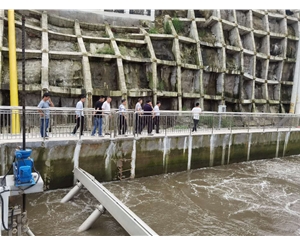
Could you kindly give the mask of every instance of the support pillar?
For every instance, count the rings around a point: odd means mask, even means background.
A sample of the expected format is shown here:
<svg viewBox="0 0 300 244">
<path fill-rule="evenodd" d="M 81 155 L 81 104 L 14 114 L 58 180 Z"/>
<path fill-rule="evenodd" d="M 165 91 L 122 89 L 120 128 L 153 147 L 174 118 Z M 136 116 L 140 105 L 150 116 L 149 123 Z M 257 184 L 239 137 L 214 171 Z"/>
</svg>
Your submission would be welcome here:
<svg viewBox="0 0 300 244">
<path fill-rule="evenodd" d="M 50 91 L 49 86 L 49 47 L 48 28 L 48 18 L 47 13 L 48 12 L 44 11 L 41 18 L 42 34 L 42 59 L 41 78 L 41 86 L 42 88 L 41 95 L 42 97 L 43 93 Z"/>
<path fill-rule="evenodd" d="M 88 230 L 92 225 L 98 218 L 99 217 L 104 213 L 105 209 L 101 204 L 99 205 L 98 205 L 94 211 L 86 220 L 78 229 L 78 230 L 76 231 L 81 232 Z"/>
<path fill-rule="evenodd" d="M 293 85 L 291 102 L 290 109 L 290 113 L 300 114 L 300 74 L 300 46 L 299 48 L 300 43 L 298 40 L 298 46 L 295 70 L 294 77 Z M 300 27 L 298 24 L 298 32 L 300 31 Z"/>
<path fill-rule="evenodd" d="M 18 106 L 18 100 L 19 102 L 18 95 L 18 85 L 17 72 L 16 45 L 15 24 L 14 14 L 14 10 L 8 10 L 8 25 L 9 47 L 9 60 L 10 82 L 10 105 L 13 106 Z M 11 132 L 12 134 L 16 134 L 20 133 L 20 124 L 19 111 L 17 110 L 12 110 L 11 127 Z"/>
<path fill-rule="evenodd" d="M 61 203 L 65 203 L 72 199 L 74 196 L 74 195 L 78 193 L 80 189 L 84 188 L 83 187 L 82 183 L 78 182 L 77 183 L 73 188 L 61 201 Z"/>
</svg>

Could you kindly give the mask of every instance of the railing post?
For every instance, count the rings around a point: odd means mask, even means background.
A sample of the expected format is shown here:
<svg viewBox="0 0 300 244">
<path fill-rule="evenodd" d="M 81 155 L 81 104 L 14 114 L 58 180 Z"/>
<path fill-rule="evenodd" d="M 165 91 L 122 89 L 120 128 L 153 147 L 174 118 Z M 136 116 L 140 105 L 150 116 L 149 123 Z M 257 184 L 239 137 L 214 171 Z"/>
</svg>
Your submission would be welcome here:
<svg viewBox="0 0 300 244">
<path fill-rule="evenodd" d="M 213 113 L 212 122 L 212 135 L 214 131 L 214 115 Z"/>
<path fill-rule="evenodd" d="M 230 124 L 230 133 L 232 133 L 232 125 L 233 115 L 231 115 Z"/>
<path fill-rule="evenodd" d="M 248 126 L 248 134 L 250 130 L 250 118 L 249 120 L 250 116 L 248 116 L 248 124 L 247 122 Z"/>
<path fill-rule="evenodd" d="M 113 128 L 113 132 L 112 134 L 110 129 L 110 138 L 116 138 L 118 127 L 117 129 L 118 125 L 118 118 L 119 114 L 117 111 L 116 113 L 114 112 L 113 111 L 112 116 L 113 120 L 112 118 L 113 124 L 112 122 Z M 113 133 L 113 137 L 112 135 Z"/>
</svg>

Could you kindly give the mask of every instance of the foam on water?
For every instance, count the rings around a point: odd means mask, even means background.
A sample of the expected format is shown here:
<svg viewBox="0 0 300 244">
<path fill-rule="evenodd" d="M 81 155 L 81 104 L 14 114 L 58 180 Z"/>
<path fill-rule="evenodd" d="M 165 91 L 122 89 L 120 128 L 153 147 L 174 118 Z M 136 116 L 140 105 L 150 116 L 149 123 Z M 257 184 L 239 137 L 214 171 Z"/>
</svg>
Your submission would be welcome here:
<svg viewBox="0 0 300 244">
<path fill-rule="evenodd" d="M 288 235 L 300 235 L 300 156 L 295 156 L 268 160 L 253 161 L 214 167 L 205 168 L 183 172 L 104 183 L 106 188 L 110 191 L 156 232 L 160 235 L 196 235 L 200 236 L 225 235 L 269 235 L 273 236 Z M 36 198 L 29 196 L 30 208 L 28 215 L 30 219 L 30 227 L 33 232 L 37 231 L 37 235 L 126 235 L 126 233 L 108 213 L 103 214 L 95 223 L 90 230 L 79 234 L 75 231 L 91 213 L 99 203 L 84 188 L 72 201 L 65 204 L 60 203 L 61 198 L 68 192 L 64 189 L 43 193 Z M 41 226 L 48 226 L 42 229 Z"/>
</svg>

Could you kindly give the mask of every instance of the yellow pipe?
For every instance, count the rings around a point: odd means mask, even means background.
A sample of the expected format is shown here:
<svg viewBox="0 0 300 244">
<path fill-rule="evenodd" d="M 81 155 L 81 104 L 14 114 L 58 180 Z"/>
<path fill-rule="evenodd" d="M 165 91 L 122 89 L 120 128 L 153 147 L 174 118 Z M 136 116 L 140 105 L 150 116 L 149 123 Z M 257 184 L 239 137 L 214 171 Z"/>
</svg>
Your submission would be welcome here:
<svg viewBox="0 0 300 244">
<path fill-rule="evenodd" d="M 8 10 L 8 25 L 9 47 L 9 60 L 10 82 L 10 105 L 13 106 L 18 106 L 18 85 L 17 72 L 16 51 L 16 44 L 15 25 L 14 10 Z M 11 133 L 16 134 L 16 133 L 20 133 L 20 126 L 19 111 L 17 110 L 13 110 L 12 112 L 11 127 Z"/>
</svg>

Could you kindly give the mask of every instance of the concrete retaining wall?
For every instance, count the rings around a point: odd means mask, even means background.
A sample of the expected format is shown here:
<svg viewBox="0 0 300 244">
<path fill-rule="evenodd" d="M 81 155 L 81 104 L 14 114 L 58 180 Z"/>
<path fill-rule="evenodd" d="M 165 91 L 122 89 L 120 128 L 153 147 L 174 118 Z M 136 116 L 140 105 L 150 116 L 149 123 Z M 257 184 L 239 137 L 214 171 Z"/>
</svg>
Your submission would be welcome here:
<svg viewBox="0 0 300 244">
<path fill-rule="evenodd" d="M 98 181 L 102 182 L 130 178 L 135 178 L 188 170 L 193 169 L 237 163 L 246 161 L 288 156 L 300 154 L 300 131 L 293 131 L 281 132 L 273 131 L 275 132 L 201 135 L 188 135 L 164 137 L 148 137 L 136 139 L 134 138 L 117 138 L 112 140 L 108 138 L 91 140 L 91 139 L 60 141 L 32 142 L 27 142 L 26 147 L 32 149 L 32 157 L 34 161 L 35 169 L 39 171 L 44 180 L 46 189 L 53 189 L 64 188 L 73 186 L 75 180 L 72 172 L 74 165 L 78 165 L 83 169 L 95 176 Z M 0 175 L 4 175 L 9 169 L 13 161 L 14 153 L 15 149 L 23 144 L 19 143 L 0 144 L 1 158 L 1 164 Z"/>
<path fill-rule="evenodd" d="M 51 92 L 52 100 L 56 107 L 75 107 L 79 95 L 84 92 L 87 96 L 86 107 L 92 107 L 100 95 L 112 96 L 112 107 L 117 108 L 122 98 L 128 98 L 128 108 L 134 108 L 138 97 L 152 100 L 154 105 L 159 100 L 164 110 L 190 110 L 197 101 L 205 111 L 217 111 L 219 105 L 226 105 L 227 112 L 259 112 L 286 113 L 293 110 L 295 101 L 290 99 L 296 79 L 294 77 L 299 39 L 299 12 L 288 16 L 285 10 L 199 10 L 157 11 L 155 21 L 141 21 L 114 17 L 109 18 L 96 13 L 85 13 L 81 11 L 55 10 L 46 11 L 26 10 L 15 10 L 16 51 L 19 89 L 22 83 L 22 16 L 26 17 L 25 32 L 26 73 L 25 77 L 26 103 L 30 106 L 37 106 L 43 92 L 47 90 Z M 7 10 L 0 10 L 0 101 L 0 105 L 10 105 L 8 29 L 8 17 Z"/>
</svg>

